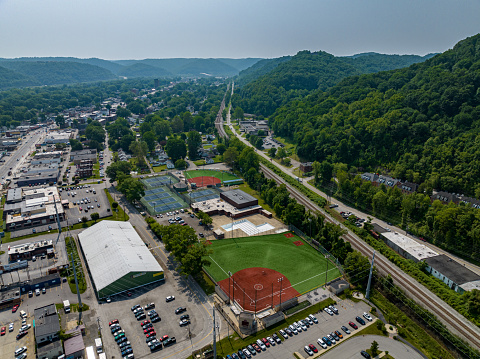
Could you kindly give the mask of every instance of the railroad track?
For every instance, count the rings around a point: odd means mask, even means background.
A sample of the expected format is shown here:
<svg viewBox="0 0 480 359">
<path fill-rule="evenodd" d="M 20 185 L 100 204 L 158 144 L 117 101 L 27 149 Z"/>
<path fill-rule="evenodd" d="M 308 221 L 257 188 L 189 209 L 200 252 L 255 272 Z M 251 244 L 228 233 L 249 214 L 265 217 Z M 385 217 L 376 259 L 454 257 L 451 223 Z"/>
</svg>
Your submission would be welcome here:
<svg viewBox="0 0 480 359">
<path fill-rule="evenodd" d="M 390 275 L 393 279 L 394 283 L 403 289 L 409 297 L 413 299 L 431 312 L 445 324 L 447 328 L 478 350 L 480 349 L 480 332 L 479 328 L 465 318 L 422 285 L 402 271 L 382 255 L 377 252 L 375 258 L 375 264 L 377 268 L 381 273 Z M 332 218 L 322 209 L 312 202 L 296 189 L 288 184 L 284 179 L 266 166 L 261 163 L 260 168 L 267 178 L 273 179 L 278 183 L 284 183 L 293 198 L 312 212 L 320 212 L 325 216 L 325 220 L 332 223 L 341 225 L 342 228 L 347 229 L 347 233 L 342 237 L 351 243 L 352 247 L 367 257 L 371 258 L 373 254 L 373 249 L 357 236 L 352 234 L 349 230 Z"/>
</svg>

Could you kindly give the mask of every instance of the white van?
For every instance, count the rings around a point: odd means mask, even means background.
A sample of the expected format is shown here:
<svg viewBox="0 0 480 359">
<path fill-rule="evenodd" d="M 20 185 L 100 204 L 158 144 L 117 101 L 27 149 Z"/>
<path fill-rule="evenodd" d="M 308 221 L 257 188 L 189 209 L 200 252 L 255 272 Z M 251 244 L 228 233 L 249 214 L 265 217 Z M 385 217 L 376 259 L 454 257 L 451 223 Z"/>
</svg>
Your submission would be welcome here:
<svg viewBox="0 0 480 359">
<path fill-rule="evenodd" d="M 26 312 L 22 310 L 20 312 L 20 317 L 22 318 L 26 318 L 27 316 Z"/>
<path fill-rule="evenodd" d="M 35 291 L 35 295 L 38 296 L 41 294 L 39 289 L 37 288 Z"/>
</svg>

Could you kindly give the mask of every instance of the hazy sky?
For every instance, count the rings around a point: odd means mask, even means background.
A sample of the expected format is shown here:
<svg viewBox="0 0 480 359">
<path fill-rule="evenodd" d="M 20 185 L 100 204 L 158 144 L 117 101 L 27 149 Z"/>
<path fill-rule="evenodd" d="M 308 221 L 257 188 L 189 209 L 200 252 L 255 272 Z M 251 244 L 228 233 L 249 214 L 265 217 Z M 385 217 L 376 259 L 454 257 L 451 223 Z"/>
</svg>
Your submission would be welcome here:
<svg viewBox="0 0 480 359">
<path fill-rule="evenodd" d="M 0 0 L 0 57 L 49 56 L 97 57 L 107 59 L 125 59 L 191 57 L 275 57 L 294 54 L 301 50 L 323 50 L 336 55 L 347 55 L 372 51 L 384 53 L 421 54 L 445 51 L 462 39 L 480 32 L 480 1 L 476 0 L 115 0 Z"/>
</svg>

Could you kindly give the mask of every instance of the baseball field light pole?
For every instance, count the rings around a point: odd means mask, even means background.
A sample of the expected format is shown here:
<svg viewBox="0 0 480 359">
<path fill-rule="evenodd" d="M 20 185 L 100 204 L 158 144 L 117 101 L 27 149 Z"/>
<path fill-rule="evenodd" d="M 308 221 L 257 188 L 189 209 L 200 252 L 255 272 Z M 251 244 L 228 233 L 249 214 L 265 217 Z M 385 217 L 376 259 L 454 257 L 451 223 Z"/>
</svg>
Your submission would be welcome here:
<svg viewBox="0 0 480 359">
<path fill-rule="evenodd" d="M 284 277 L 281 277 L 276 280 L 279 282 L 280 282 L 280 312 L 282 309 L 282 302 L 281 298 L 282 294 L 283 284 Z"/>
<path fill-rule="evenodd" d="M 325 256 L 327 263 L 326 273 L 325 280 L 325 290 L 327 285 L 328 270 L 328 266 L 329 262 L 328 257 L 329 259 L 329 255 L 325 255 Z"/>
<path fill-rule="evenodd" d="M 229 270 L 228 272 L 229 278 L 229 291 L 228 289 L 229 302 L 231 302 L 231 298 L 230 296 L 231 288 L 230 290 L 231 284 L 232 274 Z"/>
</svg>

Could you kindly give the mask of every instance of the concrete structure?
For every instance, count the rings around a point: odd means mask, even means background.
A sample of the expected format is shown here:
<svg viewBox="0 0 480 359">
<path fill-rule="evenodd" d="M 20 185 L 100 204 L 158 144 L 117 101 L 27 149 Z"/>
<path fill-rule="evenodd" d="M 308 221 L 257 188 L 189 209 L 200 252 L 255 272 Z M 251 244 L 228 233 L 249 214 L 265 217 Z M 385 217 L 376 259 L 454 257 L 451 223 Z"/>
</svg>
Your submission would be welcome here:
<svg viewBox="0 0 480 359">
<path fill-rule="evenodd" d="M 237 219 L 251 214 L 262 213 L 262 207 L 257 204 L 249 207 L 245 207 L 240 209 L 229 203 L 217 198 L 199 202 L 191 204 L 191 208 L 196 212 L 201 211 L 211 216 L 214 215 L 224 215 L 232 218 L 233 219 Z"/>
<path fill-rule="evenodd" d="M 65 355 L 66 359 L 71 359 L 82 358 L 84 357 L 85 347 L 83 337 L 80 331 L 74 331 L 73 336 L 70 338 L 64 341 Z"/>
<path fill-rule="evenodd" d="M 306 163 L 301 163 L 299 168 L 300 168 L 301 171 L 305 173 L 313 171 L 312 162 L 304 162 Z"/>
<path fill-rule="evenodd" d="M 379 235 L 385 240 L 387 245 L 393 249 L 402 256 L 415 262 L 426 260 L 428 258 L 438 256 L 439 254 L 426 246 L 417 242 L 416 241 L 401 234 L 396 232 L 384 232 Z"/>
<path fill-rule="evenodd" d="M 76 165 L 80 164 L 82 160 L 89 160 L 93 162 L 91 163 L 96 163 L 97 161 L 97 150 L 95 149 L 83 149 L 85 150 L 73 151 L 70 154 L 70 160 Z"/>
<path fill-rule="evenodd" d="M 44 142 L 47 144 L 52 144 L 63 143 L 67 144 L 71 138 L 74 138 L 74 132 L 70 131 L 52 131 L 47 134 L 47 135 Z"/>
<path fill-rule="evenodd" d="M 53 256 L 53 240 L 43 240 L 19 245 L 8 246 L 8 256 L 10 261 L 15 261 L 25 259 L 30 259 L 34 256 L 38 256 L 43 254 L 47 255 L 50 249 L 51 256 Z"/>
<path fill-rule="evenodd" d="M 57 163 L 58 165 L 61 161 L 62 157 L 62 152 L 60 151 L 51 151 L 53 152 L 36 153 L 32 159 L 31 163 L 32 165 L 43 164 Z"/>
<path fill-rule="evenodd" d="M 47 342 L 53 342 L 59 338 L 60 324 L 58 315 L 56 309 L 55 304 L 51 304 L 43 307 L 37 308 L 34 311 L 35 323 L 35 338 L 37 345 Z"/>
<path fill-rule="evenodd" d="M 61 341 L 59 340 L 55 340 L 55 341 L 47 343 L 47 344 L 40 346 L 37 349 L 37 358 L 42 359 L 56 359 L 63 355 L 64 353 Z"/>
<path fill-rule="evenodd" d="M 5 205 L 4 210 L 6 213 L 6 224 L 9 231 L 28 228 L 32 228 L 36 226 L 54 223 L 57 221 L 56 215 L 58 214 L 60 221 L 65 220 L 65 213 L 63 209 L 57 187 L 52 187 L 24 190 L 22 196 L 22 202 L 9 203 Z"/>
<path fill-rule="evenodd" d="M 426 258 L 425 261 L 428 264 L 427 271 L 437 278 L 441 280 L 449 286 L 449 287 L 457 292 L 462 293 L 467 290 L 478 289 L 477 285 L 480 284 L 480 276 L 460 264 L 448 256 L 442 254 L 437 256 Z"/>
<path fill-rule="evenodd" d="M 101 299 L 145 285 L 164 280 L 164 273 L 162 268 L 129 222 L 103 221 L 81 232 L 78 236 L 81 247 L 87 262 L 88 267 L 98 298 Z"/>
<path fill-rule="evenodd" d="M 79 160 L 81 161 L 77 164 L 76 169 L 75 175 L 76 177 L 85 178 L 91 177 L 93 174 L 93 161 L 91 160 Z"/>
<path fill-rule="evenodd" d="M 241 190 L 237 189 L 220 193 L 220 198 L 239 209 L 253 206 L 258 205 L 258 200 L 254 197 Z"/>
</svg>

